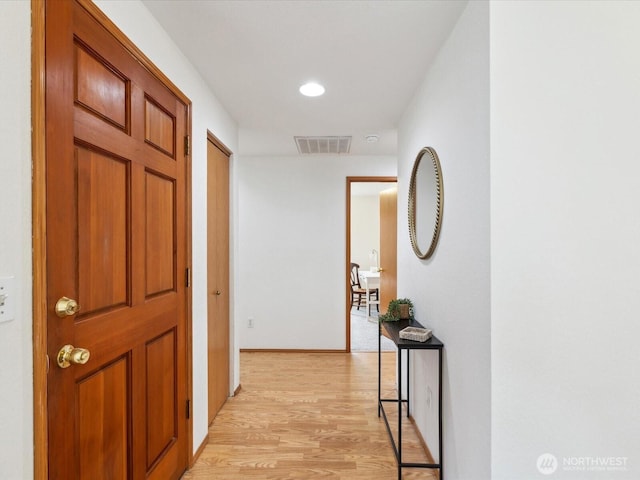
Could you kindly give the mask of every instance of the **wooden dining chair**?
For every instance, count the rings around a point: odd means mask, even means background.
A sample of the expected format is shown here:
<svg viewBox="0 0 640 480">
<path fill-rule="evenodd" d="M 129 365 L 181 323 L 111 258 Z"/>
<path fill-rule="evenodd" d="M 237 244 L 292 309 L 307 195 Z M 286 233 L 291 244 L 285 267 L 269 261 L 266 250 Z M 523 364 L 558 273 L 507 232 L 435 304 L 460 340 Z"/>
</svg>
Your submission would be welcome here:
<svg viewBox="0 0 640 480">
<path fill-rule="evenodd" d="M 362 306 L 366 306 L 366 289 L 362 288 L 359 277 L 359 264 L 352 262 L 350 271 L 351 299 L 351 306 L 357 306 L 357 311 Z M 370 300 L 378 300 L 379 293 L 378 288 L 374 289 L 370 289 Z M 379 311 L 379 305 L 376 305 L 377 310 Z"/>
</svg>

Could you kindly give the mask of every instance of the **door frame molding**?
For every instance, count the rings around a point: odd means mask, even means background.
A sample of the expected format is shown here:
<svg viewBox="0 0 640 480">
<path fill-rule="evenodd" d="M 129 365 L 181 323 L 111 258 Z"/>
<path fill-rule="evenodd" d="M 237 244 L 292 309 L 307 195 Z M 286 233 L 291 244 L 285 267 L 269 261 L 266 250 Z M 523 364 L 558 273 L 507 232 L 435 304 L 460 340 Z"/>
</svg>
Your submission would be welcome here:
<svg viewBox="0 0 640 480">
<path fill-rule="evenodd" d="M 209 130 L 207 128 L 207 140 L 210 141 L 220 150 L 227 156 L 228 156 L 230 160 L 233 155 L 233 152 L 216 136 Z"/>
<path fill-rule="evenodd" d="M 346 243 L 345 280 L 346 318 L 345 322 L 346 326 L 346 341 L 345 352 L 351 353 L 351 302 L 350 273 L 351 243 L 351 183 L 397 183 L 397 176 L 348 176 L 346 179 Z"/>
<path fill-rule="evenodd" d="M 33 279 L 32 293 L 33 325 L 33 376 L 34 426 L 34 480 L 44 480 L 48 478 L 47 383 L 48 360 L 47 355 L 46 257 L 46 189 L 45 84 L 45 0 L 31 0 L 32 47 L 31 97 L 32 123 L 32 257 Z"/>
<path fill-rule="evenodd" d="M 48 476 L 48 426 L 47 398 L 49 360 L 47 356 L 47 311 L 46 222 L 46 141 L 45 129 L 46 123 L 45 101 L 46 97 L 45 34 L 45 0 L 31 0 L 32 47 L 31 52 L 32 176 L 32 257 L 33 281 L 32 285 L 33 331 L 33 370 L 34 480 L 46 480 Z M 192 120 L 192 105 L 189 99 L 91 0 L 75 0 L 94 18 L 133 56 L 186 106 L 186 132 L 191 138 Z M 191 176 L 192 152 L 185 157 L 185 187 L 186 191 L 185 208 L 185 227 L 186 265 L 192 269 L 192 180 Z M 192 399 L 192 290 L 190 286 L 185 289 L 186 369 L 186 399 Z M 193 417 L 187 419 L 186 438 L 187 467 L 191 465 L 193 454 Z"/>
</svg>

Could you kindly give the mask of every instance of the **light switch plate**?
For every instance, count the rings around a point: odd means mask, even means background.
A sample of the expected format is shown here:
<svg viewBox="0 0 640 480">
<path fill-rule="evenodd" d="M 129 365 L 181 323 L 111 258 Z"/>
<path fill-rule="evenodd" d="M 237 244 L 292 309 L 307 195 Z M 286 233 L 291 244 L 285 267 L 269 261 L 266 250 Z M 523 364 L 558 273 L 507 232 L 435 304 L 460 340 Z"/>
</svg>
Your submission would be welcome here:
<svg viewBox="0 0 640 480">
<path fill-rule="evenodd" d="M 15 277 L 0 277 L 0 323 L 8 322 L 14 320 L 15 316 L 16 295 L 15 288 Z"/>
</svg>

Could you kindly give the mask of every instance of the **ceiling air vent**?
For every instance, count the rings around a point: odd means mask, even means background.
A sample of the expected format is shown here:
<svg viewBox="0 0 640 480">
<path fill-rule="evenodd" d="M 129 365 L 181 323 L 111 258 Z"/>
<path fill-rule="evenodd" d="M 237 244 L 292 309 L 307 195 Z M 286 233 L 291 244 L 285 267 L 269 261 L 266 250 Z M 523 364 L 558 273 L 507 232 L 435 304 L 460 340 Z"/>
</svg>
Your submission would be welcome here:
<svg viewBox="0 0 640 480">
<path fill-rule="evenodd" d="M 340 154 L 349 153 L 352 136 L 295 136 L 294 139 L 296 143 L 299 153 L 304 154 Z"/>
</svg>

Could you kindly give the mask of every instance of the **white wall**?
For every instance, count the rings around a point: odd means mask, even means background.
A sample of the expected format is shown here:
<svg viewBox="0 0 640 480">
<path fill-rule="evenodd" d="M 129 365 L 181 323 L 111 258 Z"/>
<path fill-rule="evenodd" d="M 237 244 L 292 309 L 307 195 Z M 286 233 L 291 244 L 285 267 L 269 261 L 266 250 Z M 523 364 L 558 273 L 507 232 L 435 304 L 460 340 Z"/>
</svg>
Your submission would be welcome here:
<svg viewBox="0 0 640 480">
<path fill-rule="evenodd" d="M 376 266 L 375 261 L 371 262 L 370 255 L 373 249 L 380 252 L 380 227 L 379 196 L 366 195 L 360 196 L 351 196 L 351 261 L 360 265 L 360 269 L 365 270 L 369 270 L 371 266 Z"/>
<path fill-rule="evenodd" d="M 524 2 L 491 4 L 491 110 L 492 360 L 493 392 L 492 435 L 493 475 L 496 480 L 541 478 L 535 463 L 539 455 L 551 452 L 561 464 L 551 479 L 640 479 L 640 321 L 640 149 L 638 140 L 640 129 L 640 3 L 634 2 Z M 564 471 L 563 462 L 593 457 L 627 457 L 625 471 Z"/>
<path fill-rule="evenodd" d="M 2 149 L 0 160 L 0 216 L 2 223 L 0 230 L 0 276 L 15 276 L 15 297 L 9 299 L 15 306 L 15 321 L 7 323 L 0 323 L 0 351 L 4 360 L 0 365 L 0 478 L 11 480 L 32 478 L 33 474 L 32 322 L 31 213 L 31 140 L 30 89 L 30 3 L 22 1 L 2 1 L 0 5 L 0 44 L 2 48 L 2 67 L 0 71 L 0 103 L 3 107 L 3 113 L 0 117 L 0 142 Z"/>
<path fill-rule="evenodd" d="M 346 176 L 396 176 L 395 157 L 320 156 L 263 157 L 243 157 L 238 160 L 238 298 L 244 299 L 236 305 L 241 348 L 282 349 L 319 349 L 342 350 L 346 347 L 345 325 L 346 305 Z M 248 317 L 254 318 L 254 328 L 247 328 Z"/>
<path fill-rule="evenodd" d="M 474 1 L 469 3 L 404 115 L 399 128 L 398 177 L 399 220 L 398 237 L 398 296 L 411 298 L 415 306 L 417 320 L 432 328 L 445 345 L 443 373 L 444 449 L 444 472 L 447 479 L 481 480 L 490 478 L 491 394 L 490 347 L 489 123 L 489 8 L 487 2 Z M 443 223 L 438 247 L 430 260 L 420 260 L 414 254 L 409 241 L 406 211 L 409 179 L 415 157 L 423 146 L 432 146 L 439 155 L 443 172 L 444 190 Z M 414 417 L 434 456 L 438 455 L 437 428 L 437 356 L 429 352 L 418 352 L 412 358 L 412 397 Z M 431 409 L 427 407 L 428 388 L 432 393 Z"/>
</svg>

